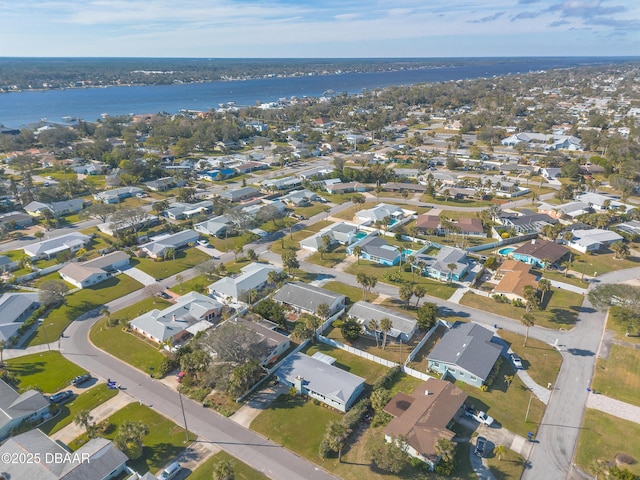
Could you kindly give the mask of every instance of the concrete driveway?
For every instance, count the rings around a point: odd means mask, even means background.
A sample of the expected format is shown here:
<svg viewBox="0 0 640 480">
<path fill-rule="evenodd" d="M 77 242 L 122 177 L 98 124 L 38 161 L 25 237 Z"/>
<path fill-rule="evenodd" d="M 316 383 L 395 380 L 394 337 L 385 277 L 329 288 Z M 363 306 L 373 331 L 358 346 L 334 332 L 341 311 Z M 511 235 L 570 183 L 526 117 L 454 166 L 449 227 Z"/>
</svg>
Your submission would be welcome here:
<svg viewBox="0 0 640 480">
<path fill-rule="evenodd" d="M 230 417 L 231 420 L 243 426 L 248 428 L 253 420 L 264 410 L 268 408 L 271 404 L 279 395 L 287 393 L 290 389 L 285 385 L 280 384 L 278 387 L 270 386 L 261 390 L 256 394 L 243 406 Z"/>
<path fill-rule="evenodd" d="M 131 267 L 121 272 L 146 286 L 156 283 L 156 279 L 150 275 L 135 267 Z"/>
</svg>

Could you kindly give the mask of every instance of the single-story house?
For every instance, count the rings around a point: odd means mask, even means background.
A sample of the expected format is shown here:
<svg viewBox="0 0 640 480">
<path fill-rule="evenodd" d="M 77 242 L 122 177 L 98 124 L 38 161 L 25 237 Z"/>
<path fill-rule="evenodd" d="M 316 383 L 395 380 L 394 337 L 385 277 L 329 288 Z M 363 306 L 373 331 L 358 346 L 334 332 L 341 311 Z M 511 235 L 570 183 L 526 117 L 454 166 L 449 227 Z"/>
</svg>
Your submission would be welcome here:
<svg viewBox="0 0 640 480">
<path fill-rule="evenodd" d="M 542 177 L 548 180 L 556 179 L 557 178 L 561 176 L 561 168 L 544 167 L 546 168 L 540 168 L 540 173 Z"/>
<path fill-rule="evenodd" d="M 56 217 L 74 214 L 80 212 L 84 206 L 84 199 L 71 199 L 71 200 L 47 203 L 32 201 L 24 207 L 25 211 L 30 215 L 35 217 L 39 217 L 43 215 L 45 210 L 49 211 Z"/>
<path fill-rule="evenodd" d="M 342 223 L 335 223 L 304 239 L 299 242 L 301 247 L 302 248 L 313 251 L 318 251 L 318 247 L 322 246 L 322 236 L 329 235 L 332 244 L 338 243 L 344 245 L 349 245 L 358 239 L 359 230 L 357 226 L 341 222 Z M 359 234 L 364 237 L 365 233 Z"/>
<path fill-rule="evenodd" d="M 109 480 L 128 475 L 126 463 L 129 459 L 125 454 L 115 447 L 112 441 L 99 437 L 91 439 L 74 452 L 70 452 L 57 442 L 50 438 L 40 430 L 35 429 L 18 435 L 6 441 L 0 448 L 0 456 L 8 458 L 35 458 L 39 455 L 40 461 L 10 462 L 3 464 L 2 473 L 6 479 L 70 480 Z"/>
<path fill-rule="evenodd" d="M 331 174 L 335 170 L 333 166 L 328 165 L 326 166 L 321 166 L 306 170 L 297 174 L 297 176 L 304 180 L 308 180 L 315 179 Z"/>
<path fill-rule="evenodd" d="M 374 225 L 378 222 L 382 222 L 386 219 L 388 219 L 387 229 L 391 230 L 401 223 L 406 218 L 416 213 L 413 211 L 405 210 L 397 206 L 381 203 L 372 208 L 360 211 L 356 213 L 355 218 L 360 221 L 364 225 Z"/>
<path fill-rule="evenodd" d="M 616 225 L 613 228 L 628 235 L 633 236 L 640 235 L 640 221 L 634 220 L 630 220 Z"/>
<path fill-rule="evenodd" d="M 384 184 L 384 191 L 404 191 L 416 193 L 426 193 L 428 186 L 416 183 L 387 182 L 389 183 Z"/>
<path fill-rule="evenodd" d="M 360 257 L 364 259 L 384 265 L 391 266 L 397 265 L 401 261 L 402 253 L 396 246 L 388 245 L 384 239 L 376 235 L 370 235 L 349 246 L 347 249 L 347 254 L 354 254 L 356 247 L 361 249 Z"/>
<path fill-rule="evenodd" d="M 214 299 L 193 291 L 182 296 L 172 305 L 162 310 L 154 309 L 137 317 L 129 323 L 133 330 L 158 343 L 163 343 L 170 340 L 174 343 L 186 334 L 188 328 L 201 321 L 213 322 L 221 313 L 223 305 Z"/>
<path fill-rule="evenodd" d="M 233 226 L 233 223 L 227 216 L 221 215 L 202 222 L 193 225 L 194 230 L 203 234 L 210 235 L 220 238 L 227 234 Z"/>
<path fill-rule="evenodd" d="M 97 227 L 101 232 L 111 236 L 114 236 L 123 231 L 130 229 L 139 229 L 146 226 L 151 226 L 157 224 L 159 220 L 157 216 L 146 213 L 136 218 L 127 218 L 126 221 L 111 221 L 113 216 L 109 217 L 109 221 L 97 225 Z"/>
<path fill-rule="evenodd" d="M 8 292 L 0 295 L 0 340 L 7 341 L 13 337 L 25 320 L 29 318 L 34 310 L 40 305 L 38 293 L 32 292 L 20 293 Z"/>
<path fill-rule="evenodd" d="M 452 440 L 455 434 L 449 427 L 455 417 L 459 415 L 467 397 L 463 391 L 449 381 L 431 378 L 424 383 L 417 387 L 411 395 L 400 392 L 395 395 L 382 410 L 394 417 L 383 430 L 387 442 L 394 442 L 400 437 L 406 438 L 408 454 L 426 463 L 431 471 L 441 459 L 436 449 L 437 442 L 442 438 Z"/>
<path fill-rule="evenodd" d="M 114 271 L 115 271 L 130 264 L 130 258 L 127 253 L 120 251 L 116 251 L 85 262 L 70 262 L 58 271 L 62 279 L 74 285 L 79 288 L 86 288 L 92 285 L 96 285 L 110 277 Z"/>
<path fill-rule="evenodd" d="M 538 283 L 535 275 L 530 274 L 531 264 L 511 259 L 506 259 L 496 271 L 496 277 L 500 279 L 499 283 L 494 289 L 494 293 L 503 295 L 511 300 L 516 299 L 525 301 L 524 292 L 524 286 L 530 286 L 537 288 Z"/>
<path fill-rule="evenodd" d="M 209 200 L 203 200 L 199 202 L 190 204 L 190 203 L 175 202 L 169 205 L 169 208 L 161 213 L 164 215 L 173 220 L 180 220 L 186 218 L 190 218 L 196 215 L 201 214 L 210 213 L 213 208 L 213 202 Z"/>
<path fill-rule="evenodd" d="M 50 416 L 50 401 L 39 392 L 35 390 L 29 390 L 20 394 L 4 381 L 0 379 L 0 439 L 4 439 L 11 435 L 11 430 L 17 428 L 22 422 L 27 421 L 32 422 L 36 424 Z M 4 472 L 9 463 L 3 462 L 2 472 Z"/>
<path fill-rule="evenodd" d="M 74 252 L 85 246 L 91 241 L 91 237 L 78 232 L 73 232 L 68 234 L 44 240 L 28 245 L 23 248 L 24 253 L 33 260 L 44 258 L 49 258 L 67 250 Z"/>
<path fill-rule="evenodd" d="M 234 277 L 224 277 L 208 286 L 209 294 L 218 299 L 224 303 L 234 302 L 235 303 L 241 301 L 251 303 L 257 300 L 244 298 L 247 293 L 253 290 L 258 291 L 262 290 L 268 282 L 268 276 L 271 271 L 282 272 L 283 269 L 269 264 L 252 263 L 243 267 L 240 274 Z"/>
<path fill-rule="evenodd" d="M 339 182 L 337 183 L 333 183 L 326 186 L 327 192 L 331 194 L 340 194 L 358 192 L 365 192 L 372 188 L 368 186 L 359 182 L 351 182 L 343 183 Z"/>
<path fill-rule="evenodd" d="M 506 227 L 514 230 L 519 234 L 541 233 L 543 228 L 547 225 L 554 225 L 559 222 L 557 219 L 553 218 L 546 214 L 542 213 L 535 213 L 524 208 L 520 213 L 511 213 L 505 212 L 500 215 L 498 219 L 499 223 Z"/>
<path fill-rule="evenodd" d="M 443 235 L 444 231 L 442 227 L 439 215 L 429 213 L 425 213 L 427 214 L 422 214 L 417 217 L 415 226 L 418 232 L 422 234 Z"/>
<path fill-rule="evenodd" d="M 300 207 L 309 206 L 312 201 L 316 201 L 318 198 L 317 194 L 306 189 L 301 190 L 296 190 L 289 193 L 279 198 L 286 204 L 295 207 Z"/>
<path fill-rule="evenodd" d="M 267 353 L 264 358 L 260 359 L 261 365 L 265 366 L 270 364 L 279 360 L 281 355 L 285 353 L 289 348 L 291 344 L 289 337 L 280 333 L 277 331 L 278 325 L 274 323 L 264 319 L 257 322 L 250 321 L 244 318 L 237 318 L 232 321 L 243 326 L 257 333 L 261 338 L 261 343 L 268 345 Z"/>
<path fill-rule="evenodd" d="M 554 205 L 545 203 L 541 203 L 538 207 L 538 213 L 543 213 L 549 215 L 550 217 L 559 219 L 568 217 L 572 219 L 583 214 L 592 213 L 592 209 L 588 204 L 578 201 L 572 201 L 559 205 Z"/>
<path fill-rule="evenodd" d="M 521 132 L 510 136 L 502 140 L 502 146 L 515 146 L 520 143 L 524 143 L 529 145 L 533 144 L 538 146 L 546 151 L 550 151 L 562 149 L 566 149 L 576 151 L 581 151 L 582 149 L 579 138 L 572 136 L 566 135 L 546 134 L 530 132 Z"/>
<path fill-rule="evenodd" d="M 165 234 L 154 237 L 153 236 L 150 242 L 140 245 L 139 249 L 151 258 L 159 258 L 163 257 L 166 251 L 171 248 L 175 251 L 188 245 L 188 244 L 197 242 L 200 236 L 198 232 L 191 230 L 185 230 L 172 234 Z"/>
<path fill-rule="evenodd" d="M 387 332 L 387 336 L 406 343 L 411 340 L 418 328 L 416 319 L 402 313 L 378 305 L 374 305 L 365 301 L 357 301 L 348 311 L 348 315 L 358 320 L 364 327 L 364 331 L 370 335 L 382 338 L 384 332 L 378 328 L 375 332 L 369 329 L 369 321 L 376 320 L 379 326 L 381 320 L 384 318 L 390 319 L 392 323 L 392 328 Z"/>
<path fill-rule="evenodd" d="M 565 247 L 557 243 L 541 239 L 534 239 L 520 246 L 510 253 L 510 256 L 516 260 L 539 266 L 544 268 L 547 263 L 552 264 L 556 264 L 564 257 L 569 254 L 569 250 Z"/>
<path fill-rule="evenodd" d="M 623 237 L 614 231 L 592 228 L 594 229 L 574 230 L 570 231 L 573 235 L 571 241 L 566 241 L 567 245 L 571 248 L 583 253 L 597 251 L 606 248 L 612 244 L 623 241 Z"/>
<path fill-rule="evenodd" d="M 165 191 L 171 188 L 176 187 L 182 187 L 187 183 L 183 180 L 177 180 L 173 177 L 169 176 L 168 177 L 164 177 L 147 182 L 145 184 L 146 187 L 153 191 Z"/>
<path fill-rule="evenodd" d="M 0 214 L 0 227 L 6 224 L 15 226 L 15 228 L 29 226 L 33 224 L 33 218 L 29 215 L 22 212 L 14 211 Z"/>
<path fill-rule="evenodd" d="M 413 267 L 418 269 L 422 268 L 421 274 L 433 278 L 443 281 L 460 281 L 464 278 L 468 271 L 468 263 L 466 250 L 448 246 L 443 246 L 435 256 L 427 255 L 423 253 L 414 255 Z M 450 265 L 454 266 L 453 270 L 449 269 Z"/>
<path fill-rule="evenodd" d="M 477 324 L 470 322 L 466 323 L 458 322 L 449 329 L 428 355 L 428 368 L 443 374 L 443 379 L 449 374 L 456 379 L 477 387 L 481 386 L 490 374 L 504 347 L 494 340 L 493 332 Z"/>
<path fill-rule="evenodd" d="M 342 412 L 346 412 L 355 402 L 364 389 L 364 379 L 360 377 L 334 366 L 335 359 L 319 352 L 312 357 L 299 352 L 288 356 L 275 373 L 279 381 L 296 389 L 299 394 L 307 395 Z"/>
<path fill-rule="evenodd" d="M 144 193 L 144 192 L 141 188 L 128 186 L 129 187 L 122 187 L 104 191 L 96 194 L 94 194 L 94 199 L 103 203 L 110 204 L 116 204 L 125 199 L 136 195 Z"/>
<path fill-rule="evenodd" d="M 299 178 L 294 176 L 290 176 L 277 179 L 273 179 L 265 180 L 261 183 L 261 187 L 266 191 L 293 190 L 292 189 L 302 186 L 302 180 Z"/>
<path fill-rule="evenodd" d="M 592 192 L 587 192 L 576 195 L 575 200 L 586 204 L 598 211 L 603 211 L 611 209 L 624 209 L 625 212 L 634 207 L 628 205 L 622 202 L 619 196 L 608 194 L 603 194 Z"/>
<path fill-rule="evenodd" d="M 230 189 L 223 192 L 220 195 L 221 198 L 228 200 L 232 202 L 240 202 L 260 195 L 260 191 L 253 187 L 247 186 L 236 189 Z"/>
<path fill-rule="evenodd" d="M 269 209 L 273 209 L 278 212 L 281 213 L 285 211 L 286 207 L 284 203 L 277 199 L 272 201 L 264 199 L 258 203 L 252 204 L 242 208 L 242 211 L 250 215 L 254 216 L 259 214 L 265 207 L 269 207 Z"/>
<path fill-rule="evenodd" d="M 328 305 L 331 316 L 346 306 L 346 296 L 325 289 L 301 282 L 291 282 L 284 285 L 273 297 L 275 301 L 293 308 L 298 311 L 315 314 L 319 305 L 324 304 Z"/>
</svg>

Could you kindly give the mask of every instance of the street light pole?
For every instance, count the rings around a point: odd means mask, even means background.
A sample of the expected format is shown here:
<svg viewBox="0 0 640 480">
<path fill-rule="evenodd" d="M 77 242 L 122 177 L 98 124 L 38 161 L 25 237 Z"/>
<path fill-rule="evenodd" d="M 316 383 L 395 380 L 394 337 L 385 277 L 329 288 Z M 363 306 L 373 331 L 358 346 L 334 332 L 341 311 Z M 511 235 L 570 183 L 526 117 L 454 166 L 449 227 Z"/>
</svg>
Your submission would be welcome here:
<svg viewBox="0 0 640 480">
<path fill-rule="evenodd" d="M 45 342 L 46 342 L 49 353 L 51 350 L 50 345 L 48 340 L 48 336 L 46 330 L 46 325 L 43 321 L 42 326 L 42 328 L 43 334 L 45 338 Z"/>
<path fill-rule="evenodd" d="M 525 417 L 525 423 L 527 422 L 531 404 L 533 398 L 533 394 L 530 394 L 530 398 L 527 409 Z"/>
</svg>

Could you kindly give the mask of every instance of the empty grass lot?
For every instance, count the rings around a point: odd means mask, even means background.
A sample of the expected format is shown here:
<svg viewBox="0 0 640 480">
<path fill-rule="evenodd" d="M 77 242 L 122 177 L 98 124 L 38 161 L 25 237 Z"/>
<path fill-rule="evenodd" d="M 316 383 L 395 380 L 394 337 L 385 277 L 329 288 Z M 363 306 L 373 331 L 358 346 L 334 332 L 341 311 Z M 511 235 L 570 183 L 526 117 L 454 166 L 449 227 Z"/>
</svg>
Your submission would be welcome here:
<svg viewBox="0 0 640 480">
<path fill-rule="evenodd" d="M 583 295 L 566 290 L 553 287 L 550 291 L 545 294 L 545 302 L 543 310 L 532 310 L 532 313 L 535 317 L 535 325 L 553 329 L 568 328 L 572 328 L 576 321 L 583 301 Z M 468 292 L 463 297 L 460 303 L 463 305 L 490 312 L 520 321 L 525 312 L 525 308 L 513 306 L 509 303 L 499 303 L 492 298 L 485 297 Z"/>
<path fill-rule="evenodd" d="M 638 394 L 640 387 L 640 377 L 638 373 L 640 370 L 640 351 L 615 344 L 611 346 L 608 359 L 598 358 L 592 386 L 598 392 L 616 399 L 625 402 L 640 406 L 640 398 Z"/>
<path fill-rule="evenodd" d="M 107 317 L 102 319 L 93 326 L 89 335 L 91 342 L 99 348 L 111 354 L 125 362 L 145 372 L 149 372 L 151 366 L 155 372 L 165 357 L 156 344 L 123 330 L 123 325 L 134 318 L 155 308 L 160 310 L 171 304 L 159 298 L 148 298 L 113 314 L 111 318 L 120 320 L 120 324 L 112 327 L 106 327 Z"/>
<path fill-rule="evenodd" d="M 159 262 L 149 258 L 138 258 L 132 259 L 131 264 L 136 267 L 155 278 L 166 278 L 198 265 L 210 259 L 210 256 L 195 248 L 190 247 L 176 251 L 175 261 L 171 258 Z"/>
<path fill-rule="evenodd" d="M 499 336 L 510 344 L 512 350 L 520 356 L 524 367 L 526 371 L 536 383 L 546 387 L 548 383 L 554 383 L 562 363 L 562 357 L 556 348 L 546 343 L 532 338 L 528 338 L 526 347 L 523 346 L 524 340 L 523 336 L 504 330 L 499 330 Z"/>
<path fill-rule="evenodd" d="M 399 287 L 403 283 L 412 283 L 415 285 L 423 285 L 426 289 L 428 295 L 443 299 L 447 299 L 451 297 L 457 288 L 456 284 L 450 284 L 434 280 L 407 272 L 401 271 L 402 282 L 391 284 Z M 360 272 L 375 276 L 379 282 L 391 283 L 384 280 L 384 273 L 392 271 L 399 271 L 398 267 L 389 267 L 365 260 L 360 259 L 359 262 L 354 263 L 344 270 L 345 272 L 355 275 Z"/>
<path fill-rule="evenodd" d="M 80 394 L 71 402 L 60 406 L 60 411 L 58 415 L 39 427 L 45 434 L 50 435 L 60 430 L 73 422 L 76 414 L 83 410 L 90 411 L 118 394 L 120 390 L 110 389 L 104 382 Z"/>
<path fill-rule="evenodd" d="M 616 455 L 620 453 L 625 453 L 636 459 L 640 459 L 640 442 L 632 440 L 640 438 L 640 424 L 624 420 L 593 409 L 587 409 L 585 415 L 576 453 L 576 463 L 587 472 L 590 465 L 596 460 L 602 460 L 613 463 Z M 640 475 L 640 462 L 633 465 L 624 465 L 623 467 L 628 469 L 636 475 Z"/>
<path fill-rule="evenodd" d="M 201 465 L 188 476 L 189 480 L 211 480 L 213 472 L 214 465 L 222 461 L 227 461 L 231 463 L 233 467 L 235 480 L 269 480 L 269 477 L 250 467 L 236 458 L 223 451 L 220 451 L 214 455 Z"/>
<path fill-rule="evenodd" d="M 44 393 L 54 393 L 68 386 L 72 379 L 87 372 L 78 366 L 64 358 L 58 351 L 48 351 L 15 358 L 5 362 L 5 368 L 9 373 L 17 378 L 18 382 L 17 386 L 19 390 L 23 391 L 35 387 L 39 387 Z"/>
<path fill-rule="evenodd" d="M 84 313 L 99 307 L 115 299 L 119 298 L 143 287 L 140 283 L 125 275 L 119 275 L 110 278 L 97 285 L 74 292 L 66 297 L 66 304 L 55 308 L 49 312 L 42 325 L 38 328 L 37 333 L 31 341 L 29 345 L 38 345 L 57 340 L 62 333 L 71 322 Z"/>
<path fill-rule="evenodd" d="M 187 445 L 184 429 L 180 427 L 165 417 L 157 413 L 148 407 L 133 403 L 126 406 L 107 419 L 115 427 L 107 434 L 99 436 L 112 440 L 116 437 L 118 426 L 126 420 L 132 420 L 144 423 L 149 428 L 149 434 L 143 438 L 143 454 L 141 458 L 128 461 L 127 464 L 139 473 L 156 472 L 162 468 L 171 460 L 181 453 Z M 88 437 L 84 434 L 68 444 L 71 450 L 75 451 L 88 441 Z M 196 438 L 190 438 L 191 442 Z"/>
</svg>

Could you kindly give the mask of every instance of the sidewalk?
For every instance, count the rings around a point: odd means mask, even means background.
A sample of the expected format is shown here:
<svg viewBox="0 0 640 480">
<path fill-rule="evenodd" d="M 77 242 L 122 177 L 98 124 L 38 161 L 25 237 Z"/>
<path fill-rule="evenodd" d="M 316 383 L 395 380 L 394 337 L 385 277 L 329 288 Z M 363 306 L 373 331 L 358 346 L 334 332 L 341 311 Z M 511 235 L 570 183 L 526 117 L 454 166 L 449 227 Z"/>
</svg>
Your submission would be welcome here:
<svg viewBox="0 0 640 480">
<path fill-rule="evenodd" d="M 640 424 L 640 407 L 623 402 L 601 394 L 595 394 L 590 391 L 587 401 L 587 407 L 598 410 L 616 417 L 636 423 Z"/>
<path fill-rule="evenodd" d="M 525 370 L 519 369 L 516 372 L 517 375 L 535 396 L 546 405 L 548 404 L 551 394 L 551 390 L 537 384 L 529 375 Z"/>
<path fill-rule="evenodd" d="M 467 293 L 470 289 L 467 287 L 458 286 L 458 287 L 453 294 L 448 300 L 450 302 L 458 304 L 466 292 Z"/>
</svg>

